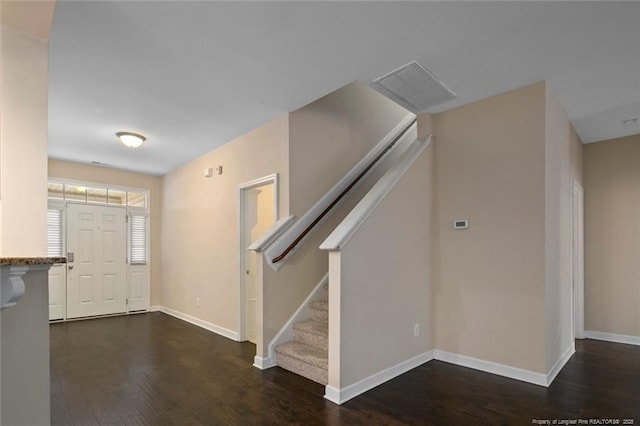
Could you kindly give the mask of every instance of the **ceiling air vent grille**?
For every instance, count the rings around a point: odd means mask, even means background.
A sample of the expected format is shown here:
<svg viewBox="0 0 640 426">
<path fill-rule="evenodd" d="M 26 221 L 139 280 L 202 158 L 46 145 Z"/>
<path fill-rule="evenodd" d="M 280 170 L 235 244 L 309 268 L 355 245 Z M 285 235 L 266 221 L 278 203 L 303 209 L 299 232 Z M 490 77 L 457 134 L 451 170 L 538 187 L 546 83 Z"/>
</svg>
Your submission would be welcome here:
<svg viewBox="0 0 640 426">
<path fill-rule="evenodd" d="M 456 94 L 448 88 L 429 71 L 418 63 L 414 61 L 399 68 L 386 75 L 379 78 L 373 81 L 373 87 L 381 93 L 395 101 L 416 114 L 423 112 L 434 106 L 456 98 Z"/>
</svg>

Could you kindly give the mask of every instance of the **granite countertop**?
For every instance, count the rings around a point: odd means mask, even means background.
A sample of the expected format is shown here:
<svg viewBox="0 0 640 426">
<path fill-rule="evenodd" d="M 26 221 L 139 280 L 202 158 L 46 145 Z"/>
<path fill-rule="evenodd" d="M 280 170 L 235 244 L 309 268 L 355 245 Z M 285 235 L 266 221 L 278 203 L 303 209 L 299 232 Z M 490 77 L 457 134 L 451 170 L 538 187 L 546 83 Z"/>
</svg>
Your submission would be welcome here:
<svg viewBox="0 0 640 426">
<path fill-rule="evenodd" d="M 0 257 L 0 266 L 21 266 L 44 265 L 50 265 L 58 263 L 66 263 L 66 257 Z"/>
</svg>

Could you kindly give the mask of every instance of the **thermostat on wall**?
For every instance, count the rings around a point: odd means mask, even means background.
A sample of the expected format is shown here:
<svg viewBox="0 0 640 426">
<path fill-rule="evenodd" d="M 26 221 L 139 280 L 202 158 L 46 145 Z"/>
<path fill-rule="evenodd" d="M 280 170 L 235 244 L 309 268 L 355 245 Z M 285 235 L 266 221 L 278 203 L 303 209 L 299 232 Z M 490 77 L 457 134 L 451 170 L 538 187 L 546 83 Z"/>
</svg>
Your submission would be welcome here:
<svg viewBox="0 0 640 426">
<path fill-rule="evenodd" d="M 453 228 L 458 230 L 461 229 L 468 229 L 469 227 L 469 221 L 465 219 L 466 220 L 454 220 L 453 223 Z"/>
</svg>

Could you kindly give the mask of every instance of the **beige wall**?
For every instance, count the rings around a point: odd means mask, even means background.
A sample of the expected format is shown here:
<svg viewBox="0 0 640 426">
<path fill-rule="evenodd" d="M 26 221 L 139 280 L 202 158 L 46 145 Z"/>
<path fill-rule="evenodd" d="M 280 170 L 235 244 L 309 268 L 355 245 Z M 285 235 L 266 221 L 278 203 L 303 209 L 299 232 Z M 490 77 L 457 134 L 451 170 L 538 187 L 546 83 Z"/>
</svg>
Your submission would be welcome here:
<svg viewBox="0 0 640 426">
<path fill-rule="evenodd" d="M 545 357 L 545 83 L 538 83 L 434 116 L 437 193 L 433 267 L 434 347 L 441 350 L 538 372 L 546 372 Z M 452 230 L 453 219 L 468 219 L 471 227 L 466 230 Z"/>
<path fill-rule="evenodd" d="M 359 82 L 354 82 L 290 114 L 290 143 L 291 211 L 294 216 L 301 216 L 336 183 L 396 125 L 407 115 L 408 111 Z"/>
<path fill-rule="evenodd" d="M 545 264 L 546 284 L 545 288 L 546 298 L 546 371 L 550 370 L 566 351 L 570 349 L 573 343 L 573 322 L 572 252 L 573 233 L 572 210 L 573 182 L 582 183 L 581 156 L 582 144 L 560 104 L 547 85 L 545 104 L 545 126 L 546 132 L 545 151 Z"/>
<path fill-rule="evenodd" d="M 425 150 L 392 190 L 370 215 L 341 252 L 331 253 L 329 291 L 332 303 L 330 315 L 330 387 L 343 388 L 390 367 L 431 350 L 431 295 L 430 282 L 431 216 L 433 209 L 434 150 L 431 145 Z M 419 337 L 414 337 L 414 324 L 419 324 Z M 335 254 L 340 257 L 336 265 Z M 332 311 L 337 305 L 339 312 Z M 341 369 L 335 368 L 338 361 Z"/>
<path fill-rule="evenodd" d="M 2 95 L 0 109 L 0 256 L 35 256 L 46 255 L 46 185 L 47 175 L 48 45 L 46 41 L 3 25 L 1 31 L 2 46 L 1 53 L 1 89 Z"/>
<path fill-rule="evenodd" d="M 585 330 L 626 335 L 640 337 L 640 145 L 640 134 L 627 137 L 584 145 L 585 234 Z"/>
<path fill-rule="evenodd" d="M 160 304 L 161 288 L 160 290 L 161 264 L 161 222 L 162 214 L 161 210 L 162 198 L 162 177 L 130 172 L 110 168 L 53 159 L 49 159 L 49 178 L 66 179 L 97 184 L 118 186 L 149 190 L 150 248 L 150 295 L 151 305 Z"/>
<path fill-rule="evenodd" d="M 232 331 L 237 332 L 239 325 L 239 256 L 240 250 L 238 212 L 240 184 L 275 173 L 279 174 L 279 207 L 282 218 L 288 216 L 289 210 L 288 144 L 289 120 L 286 114 L 163 176 L 161 248 L 162 280 L 162 305 Z M 223 165 L 223 174 L 207 178 L 203 177 L 204 169 Z M 200 298 L 200 307 L 196 306 L 196 298 Z"/>
</svg>

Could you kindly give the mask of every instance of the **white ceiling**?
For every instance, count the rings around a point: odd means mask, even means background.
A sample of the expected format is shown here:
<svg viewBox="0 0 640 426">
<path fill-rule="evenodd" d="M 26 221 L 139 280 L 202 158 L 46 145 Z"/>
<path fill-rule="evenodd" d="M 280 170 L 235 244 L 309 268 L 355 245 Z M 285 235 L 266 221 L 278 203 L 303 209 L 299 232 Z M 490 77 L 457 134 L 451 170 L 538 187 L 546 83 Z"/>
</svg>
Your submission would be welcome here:
<svg viewBox="0 0 640 426">
<path fill-rule="evenodd" d="M 640 123 L 622 124 L 623 120 L 640 116 L 640 2 L 628 2 L 220 2 L 144 1 L 140 2 L 58 1 L 50 41 L 49 153 L 51 157 L 89 163 L 96 160 L 118 168 L 161 175 L 286 112 L 294 110 L 356 79 L 367 83 L 414 59 L 428 68 L 457 94 L 459 98 L 429 110 L 439 112 L 541 80 L 548 80 L 584 142 L 591 142 L 640 132 Z M 115 132 L 124 130 L 143 133 L 148 139 L 141 149 L 131 150 L 117 143 Z"/>
</svg>

